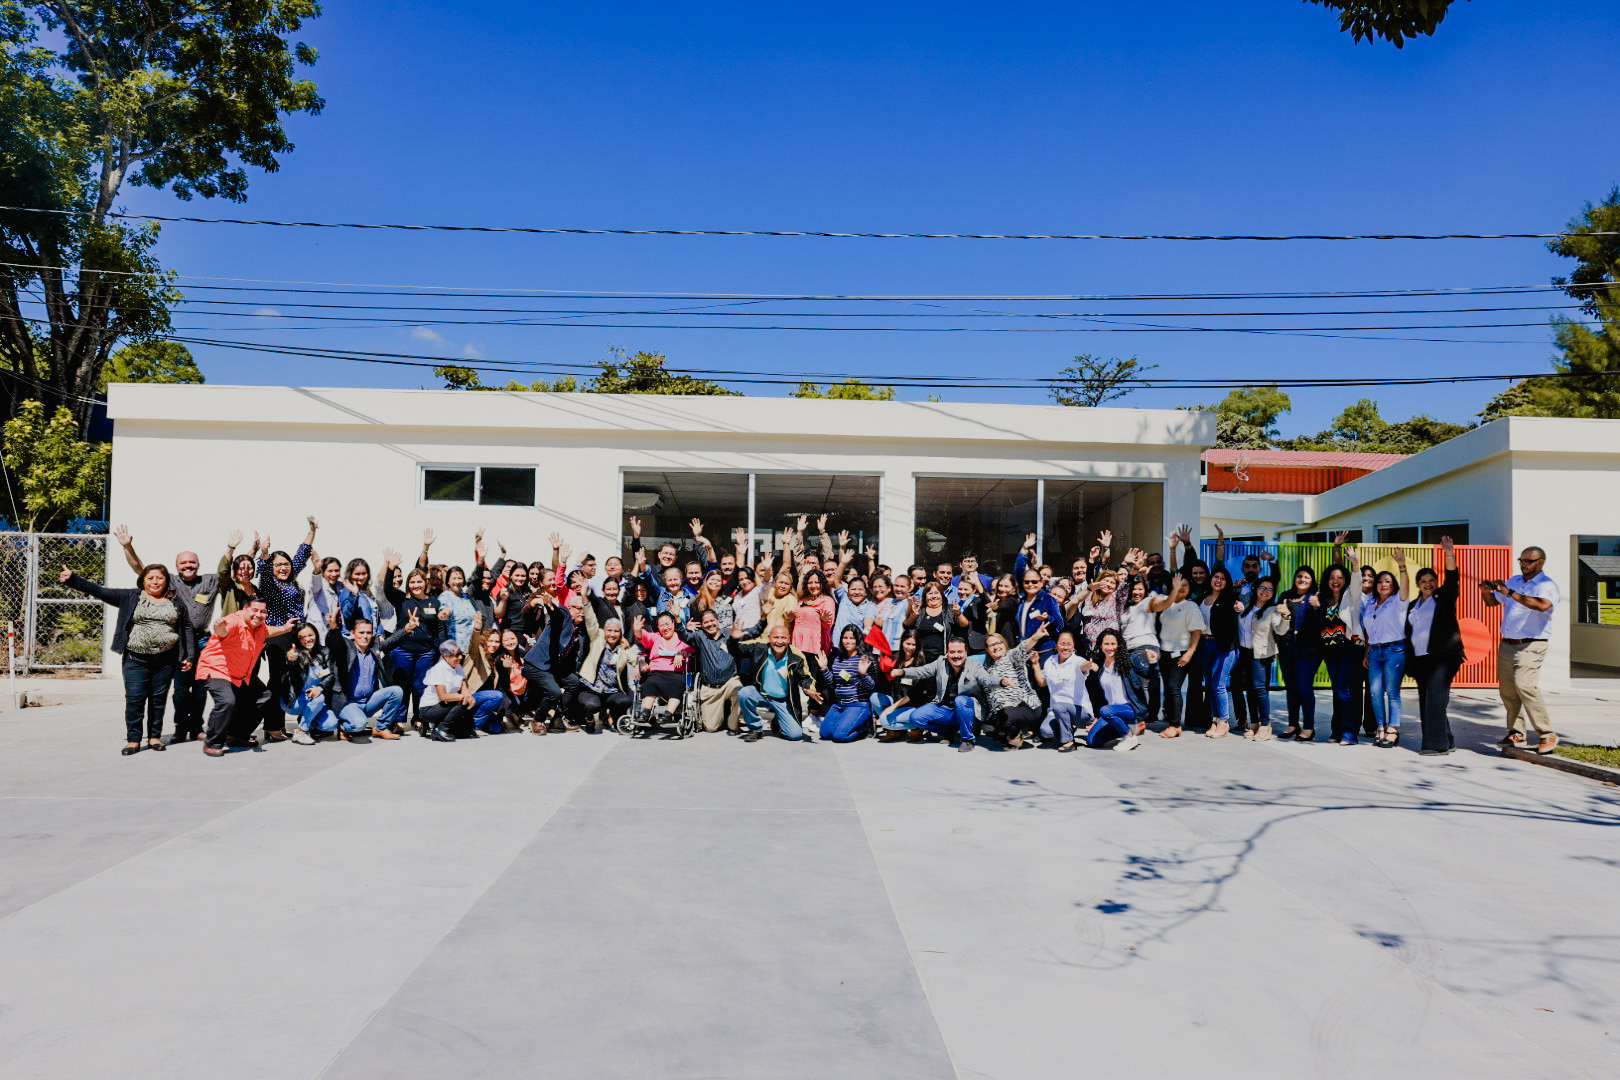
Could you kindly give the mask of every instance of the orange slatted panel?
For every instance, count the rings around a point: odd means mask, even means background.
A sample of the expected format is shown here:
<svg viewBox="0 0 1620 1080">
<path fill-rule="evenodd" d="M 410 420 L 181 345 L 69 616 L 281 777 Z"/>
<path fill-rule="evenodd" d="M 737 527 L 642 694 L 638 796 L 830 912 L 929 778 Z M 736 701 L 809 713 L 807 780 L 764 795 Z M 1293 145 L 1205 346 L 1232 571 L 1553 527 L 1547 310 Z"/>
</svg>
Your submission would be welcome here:
<svg viewBox="0 0 1620 1080">
<path fill-rule="evenodd" d="M 1497 687 L 1495 656 L 1502 613 L 1502 607 L 1486 607 L 1477 585 L 1482 579 L 1508 579 L 1515 573 L 1513 548 L 1506 546 L 1469 545 L 1456 547 L 1462 581 L 1458 609 L 1459 620 L 1464 637 L 1467 661 L 1452 684 L 1457 687 Z"/>
</svg>

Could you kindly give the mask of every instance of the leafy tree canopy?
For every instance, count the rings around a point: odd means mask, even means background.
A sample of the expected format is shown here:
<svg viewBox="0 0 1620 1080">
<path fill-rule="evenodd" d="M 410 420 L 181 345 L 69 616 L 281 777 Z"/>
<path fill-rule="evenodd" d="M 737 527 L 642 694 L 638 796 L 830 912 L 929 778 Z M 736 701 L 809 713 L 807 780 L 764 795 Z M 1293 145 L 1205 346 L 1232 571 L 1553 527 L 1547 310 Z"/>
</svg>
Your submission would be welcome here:
<svg viewBox="0 0 1620 1080">
<path fill-rule="evenodd" d="M 1276 425 L 1280 416 L 1291 409 L 1291 399 L 1275 384 L 1237 388 L 1231 391 L 1217 404 L 1191 407 L 1215 412 L 1217 416 L 1217 447 L 1259 449 L 1273 446 L 1278 434 Z"/>
<path fill-rule="evenodd" d="M 1406 40 L 1432 35 L 1446 15 L 1454 0 L 1306 0 L 1339 11 L 1340 31 L 1349 32 L 1357 42 L 1383 39 L 1398 48 L 1403 48 Z"/>
<path fill-rule="evenodd" d="M 1470 430 L 1467 426 L 1448 423 L 1422 414 L 1393 424 L 1382 420 L 1377 403 L 1364 397 L 1343 410 L 1327 430 L 1312 435 L 1278 442 L 1280 448 L 1296 450 L 1330 450 L 1371 453 L 1417 453 Z"/>
<path fill-rule="evenodd" d="M 538 380 L 530 384 L 511 381 L 504 388 L 483 385 L 475 369 L 461 365 L 443 365 L 434 370 L 447 389 L 552 392 L 625 393 L 723 396 L 742 396 L 709 380 L 668 371 L 664 354 L 644 352 L 629 355 L 622 349 L 614 348 L 607 359 L 599 361 L 600 372 L 581 386 L 573 375 L 564 376 L 554 381 Z"/>
<path fill-rule="evenodd" d="M 824 391 L 818 383 L 802 382 L 789 395 L 798 398 L 840 399 L 845 400 L 894 400 L 896 392 L 893 386 L 872 386 L 855 377 L 849 377 L 841 383 L 829 385 Z"/>
<path fill-rule="evenodd" d="M 1091 353 L 1074 356 L 1075 363 L 1061 370 L 1058 376 L 1058 383 L 1049 388 L 1050 395 L 1057 404 L 1068 406 L 1095 407 L 1126 396 L 1135 389 L 1134 382 L 1159 365 L 1142 365 L 1136 357 L 1104 359 Z"/>
<path fill-rule="evenodd" d="M 0 204 L 55 212 L 0 212 L 0 279 L 0 366 L 49 385 L 82 425 L 112 349 L 121 340 L 150 340 L 168 332 L 171 279 L 152 256 L 156 225 L 126 226 L 109 216 L 125 182 L 171 191 L 179 196 L 245 200 L 248 167 L 271 172 L 293 147 L 281 123 L 285 113 L 318 113 L 324 102 L 297 68 L 316 62 L 315 50 L 290 39 L 320 8 L 314 0 L 52 0 L 0 0 Z M 31 291 L 41 295 L 48 325 L 36 328 L 20 321 L 22 302 Z"/>
<path fill-rule="evenodd" d="M 114 382 L 181 384 L 201 384 L 206 380 L 185 345 L 175 341 L 155 340 L 128 345 L 114 353 L 103 370 L 100 389 L 105 390 L 108 384 Z"/>
<path fill-rule="evenodd" d="M 19 405 L 16 415 L 4 425 L 4 464 L 16 480 L 22 504 L 16 507 L 19 523 L 27 532 L 60 525 L 72 518 L 90 515 L 98 506 L 109 475 L 111 444 L 92 445 L 77 438 L 77 424 L 71 411 L 60 406 L 51 415 L 39 400 L 26 400 Z"/>
</svg>

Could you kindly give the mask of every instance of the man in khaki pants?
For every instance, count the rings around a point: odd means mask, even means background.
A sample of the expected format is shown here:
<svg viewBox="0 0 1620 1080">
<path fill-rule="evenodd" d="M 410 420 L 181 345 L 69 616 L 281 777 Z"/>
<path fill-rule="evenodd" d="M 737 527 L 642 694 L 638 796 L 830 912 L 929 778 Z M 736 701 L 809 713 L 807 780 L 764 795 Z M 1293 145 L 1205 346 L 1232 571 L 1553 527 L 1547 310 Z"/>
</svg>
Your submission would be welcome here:
<svg viewBox="0 0 1620 1080">
<path fill-rule="evenodd" d="M 739 734 L 741 716 L 737 698 L 741 685 L 730 641 L 722 632 L 716 613 L 706 608 L 699 617 L 698 632 L 693 632 L 691 622 L 681 634 L 682 639 L 697 653 L 697 695 L 703 728 L 709 732 L 717 732 L 724 724 L 730 736 Z"/>
<path fill-rule="evenodd" d="M 1503 749 L 1526 747 L 1525 715 L 1538 733 L 1537 753 L 1550 753 L 1558 744 L 1558 738 L 1549 721 L 1539 685 L 1540 669 L 1546 654 L 1553 610 L 1561 598 L 1559 587 L 1542 572 L 1546 553 L 1539 547 L 1526 547 L 1519 557 L 1520 573 L 1506 581 L 1486 581 L 1479 583 L 1486 606 L 1504 606 L 1497 660 L 1499 691 L 1506 713 L 1508 732 L 1498 744 Z"/>
</svg>

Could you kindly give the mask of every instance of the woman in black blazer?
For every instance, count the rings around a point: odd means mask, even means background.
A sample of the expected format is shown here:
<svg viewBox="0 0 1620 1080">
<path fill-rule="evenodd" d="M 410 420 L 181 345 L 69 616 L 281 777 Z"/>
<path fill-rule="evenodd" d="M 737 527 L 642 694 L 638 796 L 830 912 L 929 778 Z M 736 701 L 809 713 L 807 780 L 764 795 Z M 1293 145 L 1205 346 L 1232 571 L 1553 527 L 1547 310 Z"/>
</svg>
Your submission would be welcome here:
<svg viewBox="0 0 1620 1080">
<path fill-rule="evenodd" d="M 1452 537 L 1442 536 L 1441 543 L 1445 557 L 1445 581 L 1441 583 L 1436 571 L 1426 568 L 1419 571 L 1416 580 L 1418 595 L 1408 605 L 1405 620 L 1407 671 L 1417 683 L 1422 739 L 1421 755 L 1428 756 L 1448 755 L 1455 747 L 1447 713 L 1451 682 L 1466 659 L 1457 614 L 1460 580 Z"/>
<path fill-rule="evenodd" d="M 126 694 L 126 743 L 121 753 L 129 756 L 141 750 L 142 718 L 144 713 L 148 748 L 165 750 L 161 735 L 165 705 L 177 670 L 191 670 L 197 656 L 191 620 L 182 609 L 182 602 L 171 589 L 168 570 L 160 564 L 151 564 L 142 569 L 140 589 L 113 589 L 88 581 L 63 566 L 58 579 L 62 585 L 96 598 L 119 609 L 110 648 L 121 655 Z"/>
</svg>

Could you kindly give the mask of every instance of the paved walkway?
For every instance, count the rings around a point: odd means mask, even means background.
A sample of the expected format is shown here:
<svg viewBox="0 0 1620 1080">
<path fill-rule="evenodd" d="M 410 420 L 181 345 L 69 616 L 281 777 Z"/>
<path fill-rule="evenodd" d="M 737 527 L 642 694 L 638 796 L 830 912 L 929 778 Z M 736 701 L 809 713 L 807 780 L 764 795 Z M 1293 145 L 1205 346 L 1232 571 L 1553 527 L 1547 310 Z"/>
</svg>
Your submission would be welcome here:
<svg viewBox="0 0 1620 1080">
<path fill-rule="evenodd" d="M 1520 1080 L 1620 1074 L 1620 792 L 1600 784 L 1470 750 L 1441 760 L 1363 747 L 1153 739 L 1134 753 L 955 753 L 943 745 L 746 745 L 719 735 L 670 744 L 601 736 L 502 736 L 455 744 L 283 745 L 209 760 L 194 746 L 120 759 L 120 719 L 105 705 L 10 712 L 0 722 L 0 1076 L 63 1078 L 690 1078 L 1401 1077 Z M 1485 745 L 1495 727 L 1466 725 L 1466 744 Z"/>
</svg>

